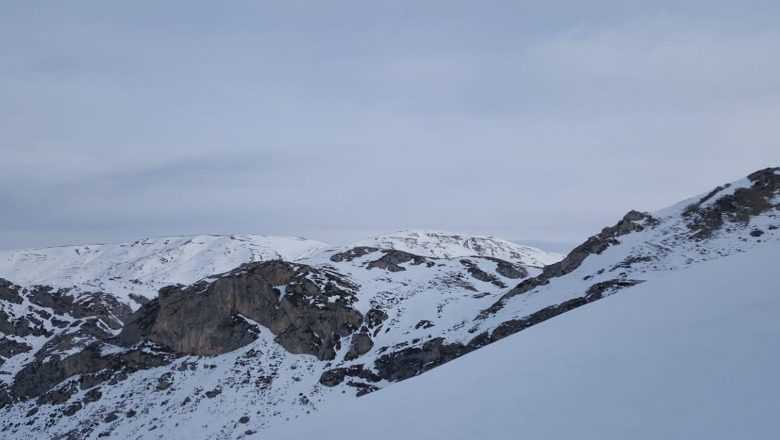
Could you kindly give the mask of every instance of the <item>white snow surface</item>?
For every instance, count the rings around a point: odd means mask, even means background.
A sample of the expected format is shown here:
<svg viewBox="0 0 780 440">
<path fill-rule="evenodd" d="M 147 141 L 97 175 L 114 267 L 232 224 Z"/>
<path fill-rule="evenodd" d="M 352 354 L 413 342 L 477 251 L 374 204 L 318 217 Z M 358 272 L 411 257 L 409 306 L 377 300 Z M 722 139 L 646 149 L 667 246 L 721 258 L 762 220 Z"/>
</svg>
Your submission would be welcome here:
<svg viewBox="0 0 780 440">
<path fill-rule="evenodd" d="M 197 235 L 144 239 L 125 243 L 63 246 L 39 249 L 0 251 L 0 276 L 22 285 L 44 284 L 59 288 L 74 288 L 78 291 L 103 291 L 114 295 L 133 306 L 138 306 L 128 298 L 131 293 L 149 298 L 156 297 L 158 289 L 166 285 L 192 283 L 208 275 L 227 271 L 248 262 L 276 259 L 282 259 L 292 261 L 309 256 L 327 247 L 325 243 L 297 237 L 278 237 L 254 235 Z"/>
<path fill-rule="evenodd" d="M 518 244 L 491 236 L 470 235 L 447 232 L 419 230 L 406 230 L 378 236 L 357 242 L 352 246 L 371 246 L 386 249 L 394 249 L 404 251 L 418 255 L 443 258 L 452 258 L 466 256 L 481 256 L 497 258 L 507 261 L 540 268 L 558 261 L 564 257 L 559 254 L 544 251 L 534 247 Z"/>
<path fill-rule="evenodd" d="M 703 263 L 684 271 L 665 272 L 648 283 L 554 318 L 427 373 L 365 397 L 331 406 L 317 415 L 272 428 L 264 436 L 275 440 L 310 438 L 368 439 L 479 439 L 556 438 L 613 439 L 733 439 L 737 438 L 772 439 L 778 434 L 775 419 L 780 406 L 780 330 L 777 320 L 780 310 L 780 279 L 774 270 L 780 258 L 780 247 L 775 241 L 745 253 Z"/>
</svg>

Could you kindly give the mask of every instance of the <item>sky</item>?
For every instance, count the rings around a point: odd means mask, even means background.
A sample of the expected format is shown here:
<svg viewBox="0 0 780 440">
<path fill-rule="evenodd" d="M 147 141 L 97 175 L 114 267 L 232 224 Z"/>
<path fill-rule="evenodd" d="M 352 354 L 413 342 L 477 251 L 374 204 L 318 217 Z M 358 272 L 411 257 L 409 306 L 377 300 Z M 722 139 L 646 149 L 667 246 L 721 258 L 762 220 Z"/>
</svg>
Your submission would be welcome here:
<svg viewBox="0 0 780 440">
<path fill-rule="evenodd" d="M 591 1 L 587 2 L 463 1 L 230 1 L 37 2 L 5 0 L 0 11 L 0 249 L 130 240 L 142 237 L 206 233 L 245 233 L 304 236 L 337 244 L 407 227 L 487 234 L 554 247 L 578 242 L 617 220 L 629 209 L 656 210 L 761 168 L 780 165 L 780 1 Z"/>
</svg>

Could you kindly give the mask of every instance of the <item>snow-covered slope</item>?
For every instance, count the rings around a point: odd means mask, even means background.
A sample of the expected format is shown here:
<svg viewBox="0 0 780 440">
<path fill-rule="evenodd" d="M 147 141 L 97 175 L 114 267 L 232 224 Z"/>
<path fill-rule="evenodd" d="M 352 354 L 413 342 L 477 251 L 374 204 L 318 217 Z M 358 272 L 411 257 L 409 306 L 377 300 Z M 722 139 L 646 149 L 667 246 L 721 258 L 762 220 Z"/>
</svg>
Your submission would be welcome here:
<svg viewBox="0 0 780 440">
<path fill-rule="evenodd" d="M 632 212 L 579 245 L 562 260 L 539 269 L 489 256 L 428 257 L 377 244 L 325 250 L 291 263 L 279 261 L 247 264 L 186 286 L 168 288 L 129 317 L 120 318 L 124 327 L 99 332 L 84 323 L 84 315 L 97 312 L 99 321 L 116 323 L 123 311 L 106 306 L 80 307 L 90 297 L 62 298 L 12 286 L 0 291 L 0 331 L 7 333 L 0 341 L 5 363 L 0 370 L 0 427 L 8 438 L 135 438 L 239 439 L 266 436 L 266 430 L 288 430 L 320 411 L 340 424 L 346 435 L 357 419 L 345 417 L 335 408 L 352 408 L 354 397 L 373 392 L 370 402 L 393 390 L 397 384 L 448 363 L 475 362 L 487 351 L 527 339 L 538 323 L 549 329 L 592 310 L 607 310 L 581 329 L 576 324 L 544 337 L 542 347 L 522 346 L 504 357 L 488 357 L 486 363 L 507 362 L 512 366 L 486 365 L 486 375 L 503 374 L 506 378 L 533 381 L 527 397 L 510 382 L 497 402 L 521 405 L 520 410 L 567 425 L 579 407 L 564 401 L 566 387 L 558 387 L 556 379 L 578 391 L 575 384 L 611 384 L 587 363 L 604 364 L 604 372 L 614 374 L 610 362 L 620 365 L 621 354 L 599 351 L 601 340 L 614 340 L 618 348 L 638 342 L 624 353 L 643 357 L 642 344 L 648 345 L 647 361 L 668 376 L 683 370 L 707 371 L 685 352 L 703 356 L 711 351 L 710 363 L 724 362 L 725 353 L 703 342 L 717 334 L 696 334 L 697 328 L 722 329 L 725 342 L 744 341 L 746 331 L 758 336 L 735 350 L 740 355 L 753 355 L 753 370 L 747 362 L 718 365 L 713 371 L 733 365 L 736 379 L 743 371 L 761 376 L 765 365 L 777 367 L 759 348 L 777 338 L 743 322 L 759 287 L 772 284 L 780 243 L 780 169 L 766 169 L 657 213 Z M 653 372 L 647 366 L 628 373 L 637 383 L 615 382 L 637 392 L 618 402 L 667 417 L 660 409 L 671 400 L 644 385 L 670 391 L 645 376 Z M 474 386 L 461 383 L 487 380 L 473 371 L 443 393 L 463 407 L 452 413 L 461 419 L 471 409 L 483 419 L 474 422 L 511 428 L 498 411 L 484 413 L 458 391 L 478 393 Z M 594 409 L 609 424 L 609 406 L 600 412 L 598 396 L 593 395 Z M 657 360 L 661 343 L 672 346 L 669 359 Z M 638 292 L 638 303 L 615 302 Z M 673 325 L 668 329 L 657 329 L 668 314 Z M 564 408 L 556 413 L 533 413 L 535 409 Z M 648 395 L 647 408 L 631 400 Z M 618 416 L 638 418 L 643 414 L 623 411 Z M 701 414 L 719 416 L 725 406 Z M 644 304 L 663 294 L 656 307 Z M 731 391 L 738 385 L 714 383 Z M 672 334 L 685 344 L 675 347 Z M 484 386 L 496 388 L 495 378 Z M 552 388 L 545 401 L 544 386 Z M 654 346 L 653 333 L 661 335 Z"/>
<path fill-rule="evenodd" d="M 85 439 L 108 438 L 134 439 L 163 438 L 213 439 L 252 438 L 245 432 L 259 432 L 267 427 L 305 416 L 323 406 L 355 398 L 356 393 L 371 391 L 392 383 L 384 380 L 369 384 L 351 381 L 333 386 L 322 385 L 321 378 L 325 371 L 343 366 L 372 363 L 383 355 L 432 337 L 453 333 L 453 338 L 467 330 L 463 327 L 480 311 L 498 300 L 508 287 L 541 271 L 489 257 L 432 258 L 393 250 L 369 248 L 352 248 L 323 251 L 289 266 L 317 272 L 305 278 L 316 282 L 317 275 L 344 277 L 339 286 L 319 282 L 323 290 L 341 288 L 355 300 L 349 305 L 365 317 L 366 326 L 370 326 L 369 347 L 350 357 L 356 336 L 343 337 L 333 360 L 321 360 L 311 355 L 290 353 L 280 345 L 274 333 L 240 313 L 235 317 L 255 327 L 255 341 L 237 350 L 216 356 L 182 356 L 172 361 L 164 360 L 169 353 L 152 344 L 140 348 L 156 361 L 120 380 L 117 385 L 98 384 L 100 400 L 91 401 L 89 388 L 80 388 L 78 379 L 67 381 L 45 395 L 67 395 L 64 403 L 39 405 L 34 399 L 0 410 L 0 418 L 35 420 L 31 425 L 21 424 L 11 428 L 12 439 L 33 435 L 75 435 Z M 0 370 L 0 375 L 11 389 L 24 363 L 35 359 L 35 351 L 59 335 L 38 337 L 13 338 L 32 347 L 29 352 L 13 357 Z M 216 296 L 221 282 L 234 286 L 249 284 L 237 281 L 250 266 L 243 266 L 233 271 L 208 277 L 192 286 L 204 296 Z M 292 293 L 292 283 L 273 282 L 279 296 L 279 305 L 262 310 L 288 309 L 305 301 Z M 129 357 L 135 356 L 135 349 L 114 345 L 116 341 L 108 339 L 97 343 L 101 354 Z M 187 324 L 171 324 L 179 334 L 194 330 Z M 106 371 L 107 379 L 122 376 L 122 366 L 115 365 L 116 372 Z M 76 410 L 79 417 L 59 417 Z M 218 312 L 218 308 L 201 311 L 205 315 Z M 58 422 L 42 425 L 48 418 L 55 418 Z M 247 297 L 255 297 L 257 292 L 247 291 Z M 248 417 L 246 422 L 237 422 L 243 417 Z M 25 415 L 34 410 L 35 416 Z"/>
<path fill-rule="evenodd" d="M 549 252 L 490 236 L 468 235 L 436 231 L 408 230 L 373 237 L 356 243 L 352 246 L 371 246 L 386 249 L 396 249 L 423 256 L 450 258 L 465 256 L 483 256 L 492 257 L 528 266 L 541 268 L 543 266 L 560 260 L 562 255 Z"/>
<path fill-rule="evenodd" d="M 252 235 L 198 235 L 192 236 L 145 239 L 127 243 L 66 246 L 39 249 L 0 251 L 0 276 L 23 285 L 43 284 L 59 288 L 75 288 L 81 291 L 99 291 L 108 292 L 135 306 L 134 301 L 128 301 L 133 293 L 149 299 L 155 297 L 159 288 L 166 285 L 180 283 L 189 284 L 210 274 L 227 271 L 243 263 L 273 259 L 295 260 L 312 254 L 328 246 L 321 242 L 295 237 L 275 237 Z"/>
<path fill-rule="evenodd" d="M 770 242 L 745 253 L 703 263 L 687 270 L 661 273 L 650 282 L 543 323 L 413 379 L 359 399 L 335 405 L 314 416 L 267 431 L 266 438 L 283 439 L 323 438 L 388 440 L 401 438 L 461 440 L 534 438 L 635 439 L 771 439 L 778 435 L 775 418 L 780 405 L 780 330 L 776 316 L 780 315 L 780 279 L 775 272 L 780 253 L 778 242 Z"/>
</svg>

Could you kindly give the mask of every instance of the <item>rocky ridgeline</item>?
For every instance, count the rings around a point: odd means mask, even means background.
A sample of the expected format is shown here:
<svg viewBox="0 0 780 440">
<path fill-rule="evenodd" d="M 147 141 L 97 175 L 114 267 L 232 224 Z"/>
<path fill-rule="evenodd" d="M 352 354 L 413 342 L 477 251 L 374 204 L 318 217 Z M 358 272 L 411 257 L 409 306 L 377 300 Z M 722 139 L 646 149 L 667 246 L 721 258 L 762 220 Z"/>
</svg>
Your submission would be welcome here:
<svg viewBox="0 0 780 440">
<path fill-rule="evenodd" d="M 769 212 L 768 219 L 776 219 L 777 215 L 772 213 L 780 209 L 780 168 L 769 168 L 748 175 L 749 185 L 735 189 L 733 193 L 721 193 L 732 185 L 720 186 L 693 204 L 667 218 L 659 218 L 649 213 L 630 211 L 615 225 L 607 227 L 575 248 L 563 260 L 544 267 L 539 275 L 526 279 L 503 295 L 493 304 L 478 314 L 469 332 L 476 335 L 461 342 L 448 342 L 446 338 L 440 337 L 378 357 L 371 368 L 361 363 L 324 372 L 319 381 L 325 386 L 335 386 L 351 378 L 353 386 L 358 379 L 364 382 L 361 386 L 364 393 L 373 382 L 403 380 L 422 373 L 484 346 L 566 312 L 598 300 L 608 295 L 644 282 L 630 277 L 632 272 L 645 273 L 649 266 L 674 253 L 673 248 L 700 254 L 707 253 L 706 244 L 702 245 L 700 241 L 716 237 L 721 229 L 727 235 L 739 231 L 749 230 L 747 235 L 759 242 L 765 231 L 751 225 L 751 220 Z M 628 254 L 591 274 L 582 277 L 581 292 L 574 292 L 570 299 L 527 313 L 520 312 L 510 319 L 494 317 L 509 303 L 521 296 L 533 294 L 535 290 L 549 285 L 556 279 L 572 274 L 590 257 L 601 255 L 611 247 L 620 246 L 622 237 L 646 232 L 649 239 L 636 249 L 630 249 Z M 780 221 L 770 220 L 775 222 L 767 226 L 768 231 L 777 231 Z M 654 244 L 656 234 L 664 245 Z M 723 250 L 717 249 L 718 255 L 725 255 Z M 747 238 L 739 237 L 740 241 L 747 242 Z M 729 251 L 739 251 L 739 246 Z"/>
</svg>

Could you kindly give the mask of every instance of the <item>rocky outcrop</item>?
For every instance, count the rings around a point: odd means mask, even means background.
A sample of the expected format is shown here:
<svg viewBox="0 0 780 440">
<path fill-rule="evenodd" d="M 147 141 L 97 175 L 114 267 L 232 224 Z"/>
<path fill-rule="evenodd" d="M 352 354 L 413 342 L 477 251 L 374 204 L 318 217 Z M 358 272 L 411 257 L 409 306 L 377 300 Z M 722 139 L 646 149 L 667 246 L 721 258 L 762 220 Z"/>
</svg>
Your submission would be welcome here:
<svg viewBox="0 0 780 440">
<path fill-rule="evenodd" d="M 355 247 L 343 252 L 334 254 L 329 258 L 333 262 L 349 262 L 356 258 L 358 258 L 369 254 L 378 251 L 379 249 L 374 247 L 360 246 L 359 247 Z"/>
<path fill-rule="evenodd" d="M 11 387 L 8 391 L 13 400 L 24 400 L 39 397 L 39 403 L 63 403 L 77 390 L 68 388 L 53 390 L 57 385 L 72 377 L 94 373 L 103 372 L 102 377 L 92 376 L 93 380 L 84 381 L 84 389 L 91 387 L 102 381 L 110 379 L 120 372 L 127 373 L 144 369 L 165 365 L 173 358 L 169 354 L 140 350 L 135 350 L 103 356 L 100 350 L 100 344 L 93 344 L 78 353 L 62 358 L 58 356 L 53 356 L 48 359 L 37 359 L 27 365 L 18 372 Z"/>
<path fill-rule="evenodd" d="M 466 346 L 458 343 L 450 344 L 446 343 L 442 337 L 427 341 L 421 345 L 405 348 L 399 351 L 383 355 L 375 361 L 375 366 L 378 376 L 386 380 L 396 382 L 415 376 L 463 355 L 472 350 Z"/>
<path fill-rule="evenodd" d="M 15 340 L 6 337 L 2 337 L 0 340 L 0 365 L 1 367 L 5 360 L 6 359 L 22 353 L 28 352 L 33 349 L 30 345 L 23 342 L 19 342 Z"/>
<path fill-rule="evenodd" d="M 730 184 L 717 187 L 697 202 L 687 207 L 683 214 L 689 228 L 693 233 L 693 239 L 701 240 L 709 238 L 727 223 L 738 223 L 746 226 L 752 217 L 759 215 L 769 210 L 778 208 L 778 202 L 774 200 L 780 193 L 780 168 L 768 168 L 748 175 L 751 187 L 737 188 L 732 193 L 715 198 L 718 194 L 729 188 Z"/>
<path fill-rule="evenodd" d="M 174 286 L 160 290 L 159 298 L 144 305 L 132 316 L 118 338 L 124 345 L 132 345 L 144 340 L 149 340 L 182 354 L 215 355 L 234 350 L 254 340 L 253 330 L 258 324 L 270 330 L 276 336 L 275 340 L 289 352 L 311 354 L 321 359 L 333 359 L 341 338 L 351 334 L 360 327 L 364 317 L 350 306 L 355 300 L 355 286 L 346 278 L 332 271 L 281 261 L 269 261 L 243 265 L 235 270 L 188 287 Z"/>
<path fill-rule="evenodd" d="M 505 288 L 506 286 L 503 282 L 499 280 L 497 276 L 486 272 L 479 268 L 477 264 L 472 261 L 468 259 L 461 259 L 460 262 L 472 277 L 476 279 L 484 282 L 488 282 L 498 287 Z"/>
<path fill-rule="evenodd" d="M 372 308 L 366 314 L 365 318 L 365 322 L 369 329 L 372 329 L 381 325 L 388 317 L 386 312 L 380 309 Z"/>
<path fill-rule="evenodd" d="M 364 327 L 364 330 L 358 333 L 354 333 L 351 338 L 349 350 L 346 354 L 344 360 L 349 361 L 355 359 L 371 350 L 374 344 L 372 339 L 368 334 L 368 329 Z"/>
<path fill-rule="evenodd" d="M 497 263 L 496 272 L 502 276 L 512 279 L 518 279 L 527 277 L 528 273 L 527 269 L 520 265 L 496 258 L 488 257 L 482 257 Z"/>
<path fill-rule="evenodd" d="M 52 309 L 57 315 L 69 315 L 75 318 L 95 317 L 102 320 L 106 325 L 115 330 L 119 329 L 132 313 L 132 309 L 127 305 L 117 300 L 115 296 L 101 292 L 90 292 L 73 295 L 66 289 L 55 290 L 49 286 L 34 286 L 29 290 L 28 297 L 30 302 L 41 307 Z"/>
<path fill-rule="evenodd" d="M 22 304 L 23 299 L 20 293 L 21 289 L 20 287 L 5 279 L 0 278 L 0 301 L 6 301 L 17 304 Z"/>
<path fill-rule="evenodd" d="M 0 333 L 21 337 L 34 336 L 51 336 L 51 332 L 45 327 L 41 318 L 30 313 L 25 316 L 15 317 L 0 309 Z"/>
<path fill-rule="evenodd" d="M 389 250 L 382 250 L 383 256 L 376 260 L 369 262 L 366 267 L 369 269 L 377 268 L 386 270 L 392 272 L 406 271 L 406 268 L 400 264 L 409 263 L 416 266 L 426 262 L 428 258 L 398 250 L 391 249 Z"/>
<path fill-rule="evenodd" d="M 375 373 L 368 369 L 367 370 L 363 364 L 356 364 L 351 366 L 342 368 L 337 368 L 326 371 L 321 375 L 319 382 L 323 385 L 331 387 L 341 384 L 347 377 L 358 378 L 375 383 L 380 381 L 383 379 Z"/>
<path fill-rule="evenodd" d="M 479 318 L 483 319 L 497 312 L 502 309 L 506 301 L 513 297 L 547 284 L 554 278 L 563 276 L 576 270 L 589 255 L 600 254 L 610 247 L 620 243 L 618 238 L 628 234 L 657 226 L 660 222 L 649 214 L 631 210 L 619 222 L 612 226 L 604 228 L 600 233 L 591 237 L 573 250 L 561 261 L 545 267 L 540 275 L 527 279 L 506 293 L 494 304 L 480 313 Z"/>
</svg>

